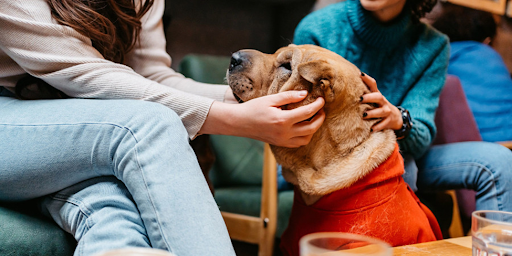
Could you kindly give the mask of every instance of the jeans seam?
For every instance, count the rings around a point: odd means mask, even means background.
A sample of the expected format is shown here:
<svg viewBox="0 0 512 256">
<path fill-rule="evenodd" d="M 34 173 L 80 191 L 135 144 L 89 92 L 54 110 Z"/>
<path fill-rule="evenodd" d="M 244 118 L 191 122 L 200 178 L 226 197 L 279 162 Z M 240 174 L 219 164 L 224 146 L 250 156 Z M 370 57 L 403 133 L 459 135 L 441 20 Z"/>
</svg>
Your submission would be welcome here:
<svg viewBox="0 0 512 256">
<path fill-rule="evenodd" d="M 139 160 L 139 153 L 138 146 L 137 146 L 139 142 L 134 131 L 129 128 L 129 127 L 112 124 L 118 128 L 124 129 L 124 130 L 128 131 L 135 142 L 134 150 L 135 154 L 135 160 L 139 169 L 142 180 L 144 184 L 145 190 L 149 199 L 149 201 L 154 212 L 155 216 L 155 220 L 158 224 L 158 229 L 160 232 L 160 234 L 164 243 L 167 248 L 163 248 L 172 253 L 173 252 L 165 235 L 165 233 L 162 229 L 163 225 L 161 223 L 160 219 L 161 219 L 159 215 L 155 205 L 148 186 L 147 181 L 144 174 L 146 173 L 142 170 L 144 170 Z M 114 170 L 114 166 L 112 166 L 113 171 Z"/>
<path fill-rule="evenodd" d="M 172 250 L 162 229 L 162 226 L 158 212 L 156 209 L 153 198 L 152 197 L 150 192 L 149 194 L 149 189 L 144 173 L 142 165 L 140 164 L 139 157 L 139 151 L 137 146 L 139 141 L 138 141 L 134 131 L 127 127 L 121 126 L 116 126 L 119 128 L 127 130 L 130 133 L 133 138 L 135 142 L 135 146 L 134 148 L 137 166 L 139 167 L 140 174 L 144 183 L 145 190 L 149 199 L 149 201 L 152 207 L 155 214 L 155 219 L 158 224 L 158 228 L 162 237 L 162 239 L 166 247 L 168 247 L 164 248 L 172 253 Z"/>
<path fill-rule="evenodd" d="M 89 218 L 89 209 L 79 200 L 70 199 L 62 196 L 59 196 L 58 194 L 53 196 L 52 197 L 52 198 L 58 201 L 65 202 L 69 203 L 77 207 L 81 210 L 80 211 L 85 217 Z"/>
<path fill-rule="evenodd" d="M 81 215 L 85 216 L 85 223 L 84 221 L 85 227 L 84 234 L 88 232 L 90 230 L 91 226 L 89 222 L 90 220 L 89 216 L 90 216 L 88 212 L 90 212 L 88 208 L 79 200 L 75 200 L 67 198 L 63 196 L 60 196 L 57 194 L 51 197 L 55 200 L 71 204 L 77 207 L 78 207 L 79 211 Z M 77 247 L 78 253 L 78 255 L 83 255 L 83 248 L 85 248 L 85 240 L 82 239 Z"/>
<path fill-rule="evenodd" d="M 55 195 L 51 197 L 58 201 L 69 203 L 76 206 L 79 210 L 81 214 L 83 214 L 88 220 L 90 216 L 90 210 L 86 207 L 84 203 L 83 203 L 79 200 L 75 200 L 63 197 L 57 196 L 59 195 Z M 90 225 L 86 222 L 87 229 L 90 229 Z"/>
</svg>

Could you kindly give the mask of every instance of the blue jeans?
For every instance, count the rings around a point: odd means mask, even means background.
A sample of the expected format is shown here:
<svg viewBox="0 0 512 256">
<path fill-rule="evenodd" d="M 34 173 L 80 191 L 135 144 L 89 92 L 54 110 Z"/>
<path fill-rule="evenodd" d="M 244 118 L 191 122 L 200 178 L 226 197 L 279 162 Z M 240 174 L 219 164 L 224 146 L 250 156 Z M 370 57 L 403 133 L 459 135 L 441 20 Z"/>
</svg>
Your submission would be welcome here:
<svg viewBox="0 0 512 256">
<path fill-rule="evenodd" d="M 194 255 L 235 255 L 234 251 L 222 218 L 201 171 L 194 153 L 189 145 L 187 133 L 179 118 L 174 112 L 160 104 L 131 100 L 91 100 L 79 99 L 23 101 L 11 98 L 4 88 L 0 95 L 0 201 L 19 201 L 42 197 L 42 209 L 65 230 L 73 234 L 79 243 L 74 255 L 91 255 L 106 250 L 131 246 L 152 247 L 170 251 L 179 256 Z"/>
<path fill-rule="evenodd" d="M 450 189 L 471 189 L 476 191 L 476 210 L 496 210 L 512 212 L 512 200 L 511 196 L 512 184 L 512 152 L 508 149 L 495 143 L 485 142 L 461 142 L 442 145 L 432 146 L 420 160 L 416 161 L 418 169 L 418 173 L 417 186 L 419 190 Z"/>
</svg>

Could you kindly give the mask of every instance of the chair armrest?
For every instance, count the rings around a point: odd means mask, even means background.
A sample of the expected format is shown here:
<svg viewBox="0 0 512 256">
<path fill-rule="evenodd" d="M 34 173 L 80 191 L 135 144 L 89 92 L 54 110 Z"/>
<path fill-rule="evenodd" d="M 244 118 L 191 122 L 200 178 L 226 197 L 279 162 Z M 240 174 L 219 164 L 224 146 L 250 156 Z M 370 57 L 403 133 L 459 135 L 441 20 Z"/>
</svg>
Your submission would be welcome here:
<svg viewBox="0 0 512 256">
<path fill-rule="evenodd" d="M 512 149 L 512 141 L 502 141 L 498 142 L 495 142 L 506 147 L 510 149 Z"/>
</svg>

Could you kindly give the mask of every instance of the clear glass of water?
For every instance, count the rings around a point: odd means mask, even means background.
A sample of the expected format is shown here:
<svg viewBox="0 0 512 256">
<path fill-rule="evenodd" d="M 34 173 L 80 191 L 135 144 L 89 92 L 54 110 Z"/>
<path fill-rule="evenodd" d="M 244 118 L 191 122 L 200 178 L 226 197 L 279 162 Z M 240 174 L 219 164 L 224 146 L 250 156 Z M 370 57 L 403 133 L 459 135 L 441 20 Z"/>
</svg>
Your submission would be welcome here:
<svg viewBox="0 0 512 256">
<path fill-rule="evenodd" d="M 338 232 L 321 232 L 319 233 L 313 233 L 302 237 L 299 243 L 300 251 L 300 256 L 392 256 L 392 249 L 390 245 L 380 240 L 361 235 Z"/>
<path fill-rule="evenodd" d="M 472 256 L 512 256 L 512 212 L 480 210 L 472 213 Z"/>
</svg>

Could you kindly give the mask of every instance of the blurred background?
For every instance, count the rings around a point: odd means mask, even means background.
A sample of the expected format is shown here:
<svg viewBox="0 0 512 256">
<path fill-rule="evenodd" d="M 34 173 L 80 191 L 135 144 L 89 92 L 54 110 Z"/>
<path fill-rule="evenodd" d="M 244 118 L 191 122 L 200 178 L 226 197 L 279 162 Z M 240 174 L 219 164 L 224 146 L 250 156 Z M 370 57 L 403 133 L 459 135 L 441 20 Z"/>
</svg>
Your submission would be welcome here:
<svg viewBox="0 0 512 256">
<path fill-rule="evenodd" d="M 300 20 L 312 10 L 316 0 L 244 0 L 240 1 L 226 0 L 188 0 L 184 1 L 166 0 L 166 19 L 170 21 L 166 29 L 167 43 L 167 50 L 173 59 L 172 66 L 175 70 L 185 54 L 194 53 L 229 56 L 238 50 L 246 48 L 256 49 L 268 53 L 272 53 L 280 47 L 290 44 L 293 39 L 293 31 Z"/>
<path fill-rule="evenodd" d="M 167 50 L 173 59 L 172 68 L 177 69 L 179 62 L 186 54 L 193 53 L 228 56 L 238 50 L 245 48 L 253 48 L 270 54 L 280 47 L 292 42 L 294 29 L 301 19 L 314 9 L 318 9 L 340 0 L 225 0 L 188 0 L 184 1 L 172 0 L 166 0 L 166 24 Z M 512 0 L 449 0 L 453 3 L 494 13 L 498 26 L 498 31 L 492 46 L 498 51 L 503 58 L 510 72 L 512 72 Z"/>
</svg>

